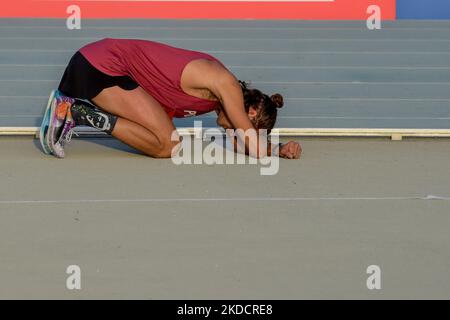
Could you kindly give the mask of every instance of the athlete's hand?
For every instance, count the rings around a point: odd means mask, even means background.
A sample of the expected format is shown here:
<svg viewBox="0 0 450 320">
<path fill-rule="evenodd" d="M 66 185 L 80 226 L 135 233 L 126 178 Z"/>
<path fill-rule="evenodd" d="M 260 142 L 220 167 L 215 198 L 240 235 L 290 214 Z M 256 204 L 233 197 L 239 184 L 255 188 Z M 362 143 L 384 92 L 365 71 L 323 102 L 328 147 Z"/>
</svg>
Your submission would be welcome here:
<svg viewBox="0 0 450 320">
<path fill-rule="evenodd" d="M 302 151 L 302 149 L 299 143 L 293 141 L 289 141 L 288 143 L 281 145 L 279 152 L 279 157 L 289 159 L 299 159 L 301 155 Z"/>
</svg>

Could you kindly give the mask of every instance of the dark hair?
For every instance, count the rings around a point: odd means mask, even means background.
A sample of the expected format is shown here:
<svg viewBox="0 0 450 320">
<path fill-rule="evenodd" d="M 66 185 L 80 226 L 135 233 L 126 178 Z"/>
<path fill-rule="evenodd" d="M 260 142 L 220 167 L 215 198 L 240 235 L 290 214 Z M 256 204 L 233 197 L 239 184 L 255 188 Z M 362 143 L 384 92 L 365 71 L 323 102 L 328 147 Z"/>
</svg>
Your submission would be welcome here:
<svg viewBox="0 0 450 320">
<path fill-rule="evenodd" d="M 273 128 L 275 124 L 277 116 L 277 109 L 283 107 L 283 99 L 282 94 L 276 93 L 269 97 L 269 96 L 254 88 L 250 88 L 248 83 L 244 81 L 238 80 L 241 86 L 243 92 L 244 100 L 244 104 L 246 112 L 248 112 L 250 107 L 255 108 L 257 112 L 257 116 L 252 122 L 256 129 L 267 129 L 269 134 Z"/>
</svg>

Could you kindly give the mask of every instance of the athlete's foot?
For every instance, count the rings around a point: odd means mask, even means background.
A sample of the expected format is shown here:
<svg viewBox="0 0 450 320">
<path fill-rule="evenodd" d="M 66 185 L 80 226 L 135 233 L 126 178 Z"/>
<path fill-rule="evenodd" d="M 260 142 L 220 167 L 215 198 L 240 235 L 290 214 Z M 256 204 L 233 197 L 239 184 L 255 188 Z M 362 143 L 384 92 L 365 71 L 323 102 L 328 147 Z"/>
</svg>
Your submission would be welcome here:
<svg viewBox="0 0 450 320">
<path fill-rule="evenodd" d="M 43 150 L 45 154 L 51 154 L 52 152 L 46 141 L 46 134 L 48 130 L 50 121 L 51 109 L 52 104 L 53 104 L 56 91 L 57 90 L 53 90 L 50 94 L 46 108 L 44 114 L 40 128 L 39 135 L 40 142 Z"/>
<path fill-rule="evenodd" d="M 45 135 L 45 139 L 48 149 L 50 149 L 52 154 L 59 158 L 65 158 L 64 150 L 59 142 L 63 132 L 64 127 L 68 114 L 70 115 L 70 108 L 76 99 L 65 96 L 59 91 L 56 91 L 51 104 L 51 108 L 48 129 Z M 69 126 L 71 126 L 69 121 Z"/>
<path fill-rule="evenodd" d="M 74 119 L 72 117 L 70 108 L 69 108 L 60 136 L 57 142 L 54 144 L 53 149 L 55 155 L 60 158 L 64 158 L 65 154 L 65 152 L 64 148 L 65 144 L 70 142 L 73 134 L 77 135 L 73 130 L 76 126 Z"/>
</svg>

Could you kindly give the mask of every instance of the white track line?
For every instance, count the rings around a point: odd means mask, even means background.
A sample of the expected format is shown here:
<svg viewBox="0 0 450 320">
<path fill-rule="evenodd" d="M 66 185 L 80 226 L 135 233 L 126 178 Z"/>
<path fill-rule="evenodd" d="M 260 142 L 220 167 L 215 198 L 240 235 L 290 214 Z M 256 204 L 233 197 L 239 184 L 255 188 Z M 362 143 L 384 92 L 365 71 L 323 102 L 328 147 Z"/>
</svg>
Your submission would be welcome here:
<svg viewBox="0 0 450 320">
<path fill-rule="evenodd" d="M 450 201 L 450 197 L 429 195 L 427 196 L 411 196 L 389 197 L 311 197 L 263 198 L 254 197 L 244 198 L 155 198 L 133 199 L 80 199 L 46 200 L 0 200 L 0 205 L 15 204 L 58 204 L 81 203 L 138 203 L 161 202 L 165 203 L 176 202 L 234 202 L 238 201 L 242 202 L 261 201 L 291 202 L 310 201 L 387 201 L 392 200 L 396 201 L 401 200 L 433 200 Z"/>
</svg>

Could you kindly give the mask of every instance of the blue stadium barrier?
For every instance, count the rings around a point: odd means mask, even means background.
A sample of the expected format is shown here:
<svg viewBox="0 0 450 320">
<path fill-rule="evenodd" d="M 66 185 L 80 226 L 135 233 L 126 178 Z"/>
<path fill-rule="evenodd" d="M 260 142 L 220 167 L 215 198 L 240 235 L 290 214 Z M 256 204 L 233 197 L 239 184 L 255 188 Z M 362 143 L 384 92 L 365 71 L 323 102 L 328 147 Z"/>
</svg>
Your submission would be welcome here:
<svg viewBox="0 0 450 320">
<path fill-rule="evenodd" d="M 429 20 L 438 19 L 450 19 L 450 0 L 397 0 L 397 19 L 431 19 Z"/>
</svg>

